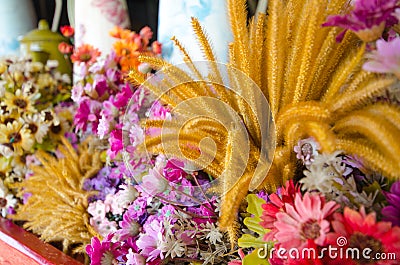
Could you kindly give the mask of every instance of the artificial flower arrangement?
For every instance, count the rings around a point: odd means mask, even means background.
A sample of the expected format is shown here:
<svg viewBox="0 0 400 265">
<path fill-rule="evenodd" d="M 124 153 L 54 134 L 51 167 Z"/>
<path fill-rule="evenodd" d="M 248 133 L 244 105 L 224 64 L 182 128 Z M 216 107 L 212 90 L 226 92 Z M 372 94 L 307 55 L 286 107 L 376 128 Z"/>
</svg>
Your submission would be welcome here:
<svg viewBox="0 0 400 265">
<path fill-rule="evenodd" d="M 33 154 L 38 150 L 44 150 L 49 151 L 54 150 L 58 140 L 64 133 L 68 131 L 72 121 L 73 105 L 67 102 L 70 97 L 71 83 L 70 77 L 57 71 L 57 61 L 48 61 L 46 65 L 39 62 L 33 62 L 29 59 L 13 58 L 1 58 L 0 65 L 0 132 L 0 196 L 1 202 L 0 206 L 2 218 L 14 213 L 19 199 L 24 200 L 29 194 L 22 198 L 15 197 L 16 186 L 29 174 L 28 166 L 33 162 Z"/>
<path fill-rule="evenodd" d="M 117 28 L 111 33 L 118 39 L 111 54 L 103 60 L 98 58 L 99 52 L 91 46 L 78 47 L 71 56 L 80 66 L 80 79 L 70 92 L 77 106 L 73 121 L 75 131 L 52 156 L 42 151 L 35 156 L 31 174 L 21 184 L 20 194 L 33 193 L 15 217 L 27 221 L 26 227 L 41 235 L 46 241 L 62 241 L 66 252 L 87 253 L 92 264 L 397 264 L 400 255 L 399 164 L 400 146 L 397 140 L 400 135 L 399 77 L 400 61 L 399 13 L 400 4 L 397 0 L 269 1 L 267 9 L 259 13 L 248 24 L 244 0 L 227 0 L 234 39 L 230 47 L 230 59 L 227 67 L 218 64 L 206 34 L 196 19 L 191 21 L 207 63 L 196 64 L 179 40 L 172 39 L 182 52 L 186 66 L 176 67 L 160 59 L 160 45 L 156 43 L 149 47 L 151 32 L 147 27 L 138 33 Z M 53 176 L 54 182 L 44 181 Z"/>
</svg>

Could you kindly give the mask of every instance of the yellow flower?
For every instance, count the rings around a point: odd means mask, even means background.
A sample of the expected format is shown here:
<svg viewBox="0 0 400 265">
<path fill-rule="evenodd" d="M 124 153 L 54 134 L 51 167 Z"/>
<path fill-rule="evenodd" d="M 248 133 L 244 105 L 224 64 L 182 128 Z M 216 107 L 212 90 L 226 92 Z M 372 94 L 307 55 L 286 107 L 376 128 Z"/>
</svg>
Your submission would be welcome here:
<svg viewBox="0 0 400 265">
<path fill-rule="evenodd" d="M 0 132 L 1 130 L 0 139 L 0 144 L 12 150 L 14 154 L 21 156 L 24 151 L 29 151 L 32 147 L 34 143 L 34 140 L 28 129 L 26 127 L 21 120 L 17 120 L 10 123 L 6 124 L 0 124 Z"/>
<path fill-rule="evenodd" d="M 6 92 L 5 95 L 4 103 L 7 107 L 7 111 L 11 111 L 15 109 L 20 113 L 31 113 L 36 112 L 34 105 L 35 101 L 40 95 L 35 93 L 31 94 L 32 95 L 27 95 L 20 90 L 19 88 L 15 93 Z"/>
</svg>

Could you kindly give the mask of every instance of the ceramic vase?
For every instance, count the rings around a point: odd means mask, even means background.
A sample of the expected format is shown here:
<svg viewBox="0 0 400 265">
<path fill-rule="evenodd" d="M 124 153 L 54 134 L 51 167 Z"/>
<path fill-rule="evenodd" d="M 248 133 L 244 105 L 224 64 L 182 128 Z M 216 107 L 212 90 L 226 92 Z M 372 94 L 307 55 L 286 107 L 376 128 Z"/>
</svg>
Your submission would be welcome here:
<svg viewBox="0 0 400 265">
<path fill-rule="evenodd" d="M 0 24 L 2 28 L 0 31 L 0 56 L 13 55 L 19 55 L 19 44 L 18 37 L 25 34 L 36 27 L 36 15 L 31 0 L 0 0 Z"/>
<path fill-rule="evenodd" d="M 227 13 L 227 4 L 225 0 L 184 0 L 160 0 L 159 5 L 159 16 L 158 39 L 163 44 L 163 57 L 172 63 L 178 63 L 183 61 L 180 52 L 173 45 L 170 37 L 174 36 L 182 43 L 189 52 L 193 60 L 204 60 L 194 35 L 191 25 L 191 17 L 196 17 L 200 22 L 207 33 L 212 43 L 217 58 L 219 62 L 227 62 L 228 54 L 228 43 L 232 41 L 232 34 L 230 30 L 229 21 Z"/>
<path fill-rule="evenodd" d="M 69 13 L 73 9 L 74 15 L 68 14 L 75 19 L 70 23 L 75 26 L 75 46 L 78 47 L 84 43 L 92 45 L 100 50 L 103 55 L 107 54 L 111 51 L 112 45 L 115 40 L 109 34 L 110 30 L 117 25 L 123 28 L 129 28 L 130 24 L 126 1 L 124 0 L 79 0 L 75 1 L 71 1 L 75 3 L 74 4 L 73 8 L 69 8 Z M 71 2 L 67 4 L 71 7 Z"/>
</svg>

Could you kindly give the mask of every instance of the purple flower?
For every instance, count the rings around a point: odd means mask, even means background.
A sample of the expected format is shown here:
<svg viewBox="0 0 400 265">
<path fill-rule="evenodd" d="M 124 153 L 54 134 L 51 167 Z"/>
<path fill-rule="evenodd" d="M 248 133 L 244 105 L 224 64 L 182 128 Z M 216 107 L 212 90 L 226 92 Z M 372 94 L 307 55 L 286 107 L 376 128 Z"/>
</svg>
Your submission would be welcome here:
<svg viewBox="0 0 400 265">
<path fill-rule="evenodd" d="M 147 202 L 145 198 L 141 197 L 139 197 L 127 208 L 128 213 L 132 218 L 137 219 L 141 216 L 146 213 Z"/>
<path fill-rule="evenodd" d="M 373 51 L 367 55 L 368 61 L 363 65 L 363 69 L 367 71 L 373 72 L 384 73 L 391 73 L 395 74 L 400 79 L 400 36 L 395 38 L 387 42 L 381 39 L 377 40 L 376 43 L 377 50 Z"/>
<path fill-rule="evenodd" d="M 123 253 L 120 248 L 121 246 L 121 242 L 110 242 L 114 234 L 110 234 L 105 238 L 104 238 L 102 242 L 96 237 L 91 238 L 91 244 L 86 246 L 86 251 L 89 256 L 91 260 L 91 265 L 103 265 L 108 264 L 112 265 L 114 261 L 116 261 L 118 257 L 122 255 Z M 110 264 L 105 262 L 110 261 Z"/>
<path fill-rule="evenodd" d="M 392 222 L 393 225 L 400 226 L 400 181 L 397 181 L 391 185 L 390 192 L 383 192 L 387 200 L 388 204 L 388 206 L 384 207 L 382 210 L 383 220 Z"/>
<path fill-rule="evenodd" d="M 164 169 L 163 170 L 164 175 L 166 179 L 173 182 L 177 182 L 181 180 L 183 177 L 187 175 L 187 173 L 183 170 L 184 166 L 184 162 L 180 161 L 176 159 L 169 159 Z"/>
<path fill-rule="evenodd" d="M 366 42 L 373 41 L 381 37 L 385 27 L 389 27 L 399 22 L 394 13 L 395 9 L 399 7 L 396 0 L 355 0 L 353 8 L 347 15 L 337 15 L 329 16 L 326 22 L 321 26 L 336 26 L 344 28 L 344 31 L 337 36 L 337 41 L 340 42 L 343 38 L 346 31 L 349 30 L 353 31 L 361 39 Z"/>
</svg>

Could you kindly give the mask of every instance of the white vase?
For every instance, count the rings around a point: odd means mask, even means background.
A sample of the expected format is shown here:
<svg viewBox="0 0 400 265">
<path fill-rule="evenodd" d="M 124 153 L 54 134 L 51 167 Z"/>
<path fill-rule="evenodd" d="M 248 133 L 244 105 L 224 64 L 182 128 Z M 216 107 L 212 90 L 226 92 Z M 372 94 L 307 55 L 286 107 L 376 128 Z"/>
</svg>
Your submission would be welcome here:
<svg viewBox="0 0 400 265">
<path fill-rule="evenodd" d="M 27 33 L 36 27 L 36 15 L 31 0 L 0 0 L 0 24 L 2 28 L 0 32 L 0 56 L 13 55 L 19 55 L 19 44 L 18 37 Z"/>
<path fill-rule="evenodd" d="M 178 63 L 183 61 L 179 50 L 174 47 L 170 39 L 174 36 L 182 43 L 189 52 L 193 60 L 204 60 L 191 26 L 191 17 L 196 17 L 202 26 L 208 34 L 219 62 L 227 62 L 228 54 L 228 43 L 232 41 L 232 34 L 230 28 L 227 12 L 227 4 L 225 0 L 160 0 L 159 5 L 159 15 L 158 40 L 163 44 L 163 57 L 173 63 Z"/>
<path fill-rule="evenodd" d="M 100 50 L 103 55 L 107 54 L 111 51 L 112 45 L 115 40 L 109 34 L 110 30 L 115 26 L 119 26 L 123 28 L 128 28 L 130 24 L 126 1 L 124 0 L 76 0 L 73 8 L 69 8 L 69 11 L 74 10 L 74 21 L 70 23 L 75 26 L 75 46 L 78 47 L 84 43 L 92 45 Z"/>
</svg>

